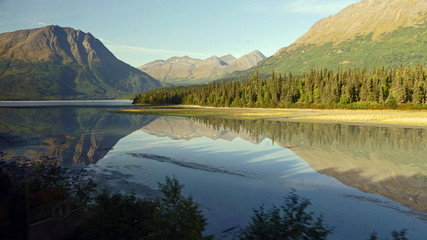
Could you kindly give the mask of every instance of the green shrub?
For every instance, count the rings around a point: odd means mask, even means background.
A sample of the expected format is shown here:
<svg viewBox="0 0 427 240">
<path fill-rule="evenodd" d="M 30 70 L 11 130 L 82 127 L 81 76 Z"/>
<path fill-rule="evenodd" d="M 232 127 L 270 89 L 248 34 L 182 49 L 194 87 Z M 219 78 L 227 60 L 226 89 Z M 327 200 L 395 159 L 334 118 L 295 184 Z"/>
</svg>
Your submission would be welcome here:
<svg viewBox="0 0 427 240">
<path fill-rule="evenodd" d="M 183 186 L 174 178 L 166 177 L 165 183 L 159 183 L 159 191 L 164 195 L 154 200 L 149 198 L 143 199 L 137 197 L 132 193 L 123 195 L 118 193 L 112 194 L 109 190 L 105 190 L 98 194 L 89 212 L 89 215 L 84 219 L 82 224 L 70 239 L 146 239 L 150 240 L 187 239 L 211 239 L 202 235 L 206 225 L 206 221 L 200 209 L 198 204 L 193 201 L 191 196 L 185 198 L 181 193 Z"/>
<path fill-rule="evenodd" d="M 285 199 L 284 203 L 280 207 L 274 206 L 266 211 L 263 205 L 258 209 L 254 209 L 254 216 L 252 216 L 249 225 L 243 229 L 238 238 L 242 240 L 272 240 L 281 239 L 285 240 L 302 239 L 326 239 L 329 234 L 333 232 L 333 228 L 328 227 L 323 221 L 322 216 L 315 218 L 313 212 L 307 212 L 307 208 L 310 204 L 310 201 L 297 195 L 295 192 L 291 192 Z"/>
</svg>

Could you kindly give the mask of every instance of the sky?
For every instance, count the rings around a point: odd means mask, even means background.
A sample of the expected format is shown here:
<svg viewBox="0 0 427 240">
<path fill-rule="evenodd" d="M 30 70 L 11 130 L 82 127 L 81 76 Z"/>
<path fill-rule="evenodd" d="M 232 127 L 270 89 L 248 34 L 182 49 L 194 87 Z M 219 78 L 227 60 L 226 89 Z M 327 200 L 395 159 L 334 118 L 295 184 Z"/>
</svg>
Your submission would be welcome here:
<svg viewBox="0 0 427 240">
<path fill-rule="evenodd" d="M 219 56 L 231 54 L 237 58 L 254 50 L 258 50 L 268 57 L 272 55 L 281 48 L 288 46 L 307 31 L 313 24 L 322 18 L 335 14 L 347 6 L 360 0 L 217 0 L 213 1 L 203 0 L 0 0 L 0 33 L 26 29 L 37 28 L 49 25 L 58 25 L 62 27 L 69 27 L 91 33 L 97 38 L 119 59 L 135 67 L 156 60 L 165 60 L 174 56 L 189 56 L 194 58 L 205 59 L 214 55 Z"/>
</svg>

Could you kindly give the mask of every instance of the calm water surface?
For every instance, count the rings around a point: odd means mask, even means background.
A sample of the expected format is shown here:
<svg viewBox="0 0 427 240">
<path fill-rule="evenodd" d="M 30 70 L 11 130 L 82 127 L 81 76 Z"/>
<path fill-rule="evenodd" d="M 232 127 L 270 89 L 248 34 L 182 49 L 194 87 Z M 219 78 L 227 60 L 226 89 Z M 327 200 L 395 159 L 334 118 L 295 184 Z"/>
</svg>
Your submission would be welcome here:
<svg viewBox="0 0 427 240">
<path fill-rule="evenodd" d="M 406 228 L 410 239 L 424 239 L 427 234 L 427 136 L 424 129 L 414 129 L 283 122 L 262 120 L 252 121 L 149 116 L 112 113 L 118 107 L 132 107 L 129 102 L 74 102 L 47 104 L 21 104 L 0 107 L 0 149 L 8 159 L 19 156 L 35 159 L 48 155 L 54 161 L 65 166 L 84 167 L 95 171 L 94 177 L 105 185 L 124 191 L 134 191 L 138 194 L 156 193 L 148 190 L 157 188 L 157 182 L 163 181 L 165 176 L 174 176 L 185 186 L 184 194 L 192 194 L 210 221 L 206 233 L 214 234 L 235 226 L 245 226 L 252 213 L 251 209 L 262 205 L 281 204 L 283 198 L 293 189 L 313 203 L 310 209 L 316 213 L 322 213 L 327 224 L 336 228 L 330 239 L 367 239 L 372 232 L 378 232 L 380 238 L 389 237 L 391 231 Z"/>
</svg>

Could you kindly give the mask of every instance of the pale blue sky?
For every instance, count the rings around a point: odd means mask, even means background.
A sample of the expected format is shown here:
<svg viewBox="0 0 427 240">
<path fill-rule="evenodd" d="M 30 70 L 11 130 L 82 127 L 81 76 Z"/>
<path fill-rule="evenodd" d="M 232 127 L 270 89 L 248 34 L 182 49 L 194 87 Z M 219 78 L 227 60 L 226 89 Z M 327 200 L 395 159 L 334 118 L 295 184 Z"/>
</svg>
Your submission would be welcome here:
<svg viewBox="0 0 427 240">
<path fill-rule="evenodd" d="M 221 56 L 229 53 L 239 57 L 253 50 L 259 50 L 267 56 L 271 55 L 281 48 L 289 45 L 304 33 L 316 22 L 320 19 L 336 13 L 348 5 L 359 1 L 357 0 L 217 0 L 213 1 L 201 0 L 92 0 L 0 0 L 0 33 L 40 27 L 48 25 L 56 25 L 73 28 L 92 33 L 95 37 L 99 38 L 116 57 L 135 67 L 140 66 L 148 62 L 160 59 L 166 59 L 173 56 L 187 56 L 204 59 L 213 55 Z"/>
</svg>

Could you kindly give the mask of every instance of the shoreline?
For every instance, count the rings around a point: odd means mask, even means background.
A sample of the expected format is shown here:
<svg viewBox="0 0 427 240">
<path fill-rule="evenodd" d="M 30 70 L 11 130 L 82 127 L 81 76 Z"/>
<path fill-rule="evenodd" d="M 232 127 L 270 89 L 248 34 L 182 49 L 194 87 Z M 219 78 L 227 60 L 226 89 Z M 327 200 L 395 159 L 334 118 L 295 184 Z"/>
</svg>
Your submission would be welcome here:
<svg viewBox="0 0 427 240">
<path fill-rule="evenodd" d="M 135 105 L 134 109 L 124 109 L 116 111 L 117 113 L 138 114 L 190 117 L 212 117 L 228 119 L 249 120 L 266 119 L 272 121 L 307 122 L 316 123 L 335 123 L 352 125 L 375 126 L 411 128 L 422 128 L 427 129 L 427 110 L 360 110 L 338 109 L 292 109 L 270 108 L 231 108 L 188 105 Z"/>
</svg>

